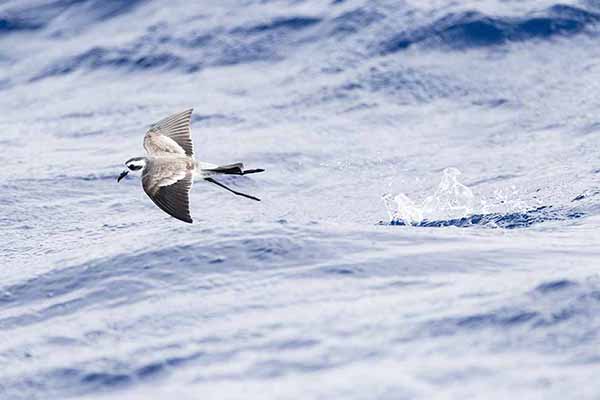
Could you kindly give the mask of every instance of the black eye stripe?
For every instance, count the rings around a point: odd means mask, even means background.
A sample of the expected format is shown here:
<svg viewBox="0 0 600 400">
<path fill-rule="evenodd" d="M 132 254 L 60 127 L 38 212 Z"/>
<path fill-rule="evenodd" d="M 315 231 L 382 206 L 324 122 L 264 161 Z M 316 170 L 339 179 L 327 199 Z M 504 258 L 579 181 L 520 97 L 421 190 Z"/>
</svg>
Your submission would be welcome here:
<svg viewBox="0 0 600 400">
<path fill-rule="evenodd" d="M 130 170 L 138 170 L 143 168 L 143 166 L 135 165 L 131 165 L 129 166 L 128 166 Z"/>
</svg>

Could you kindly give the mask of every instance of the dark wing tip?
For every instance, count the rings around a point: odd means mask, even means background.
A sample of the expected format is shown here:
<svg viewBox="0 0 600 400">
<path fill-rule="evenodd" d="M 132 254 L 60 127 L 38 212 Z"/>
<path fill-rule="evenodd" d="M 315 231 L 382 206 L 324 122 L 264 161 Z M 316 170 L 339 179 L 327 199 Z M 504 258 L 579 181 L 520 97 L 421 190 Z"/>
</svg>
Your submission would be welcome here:
<svg viewBox="0 0 600 400">
<path fill-rule="evenodd" d="M 191 224 L 193 223 L 193 219 L 189 216 L 184 216 L 175 214 L 163 209 L 165 211 L 174 218 L 183 222 Z"/>
<path fill-rule="evenodd" d="M 174 218 L 187 223 L 193 223 L 193 219 L 192 219 L 188 208 L 182 205 L 176 205 L 164 198 L 156 197 L 151 197 L 155 204 L 162 210 Z"/>
<path fill-rule="evenodd" d="M 189 191 L 190 191 L 192 183 L 192 177 L 189 173 L 186 177 L 178 181 L 171 185 L 159 187 L 156 191 L 144 185 L 144 190 L 155 204 L 166 213 L 179 220 L 188 223 L 194 223 L 190 213 Z"/>
<path fill-rule="evenodd" d="M 191 224 L 193 223 L 193 219 L 192 218 L 189 214 L 187 215 L 182 214 L 178 213 L 173 213 L 161 207 L 160 208 L 162 209 L 174 218 L 183 222 Z"/>
</svg>

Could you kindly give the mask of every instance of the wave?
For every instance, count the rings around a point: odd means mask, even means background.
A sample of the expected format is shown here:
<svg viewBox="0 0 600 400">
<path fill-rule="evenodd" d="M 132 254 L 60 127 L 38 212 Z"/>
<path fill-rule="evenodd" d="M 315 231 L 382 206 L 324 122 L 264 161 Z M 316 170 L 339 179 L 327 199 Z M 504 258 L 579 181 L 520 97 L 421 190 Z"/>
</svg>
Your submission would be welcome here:
<svg viewBox="0 0 600 400">
<path fill-rule="evenodd" d="M 521 307 L 505 307 L 484 312 L 458 316 L 430 322 L 425 324 L 424 330 L 435 336 L 446 335 L 455 335 L 462 331 L 469 331 L 485 329 L 508 329 L 526 327 L 531 330 L 551 328 L 567 321 L 587 316 L 590 308 L 597 308 L 600 301 L 600 293 L 597 286 L 594 282 L 578 282 L 566 279 L 559 279 L 553 281 L 543 282 L 526 294 L 520 301 Z M 544 303 L 543 309 L 539 307 L 539 303 Z"/>
<path fill-rule="evenodd" d="M 231 26 L 204 27 L 202 23 L 204 17 L 197 15 L 186 22 L 184 30 L 177 29 L 170 23 L 160 21 L 148 26 L 140 36 L 120 45 L 112 46 L 99 45 L 82 49 L 72 55 L 53 61 L 32 77 L 32 81 L 79 71 L 93 71 L 99 69 L 115 69 L 133 72 L 152 70 L 192 73 L 208 67 L 235 65 L 256 62 L 276 62 L 297 51 L 299 46 L 321 42 L 325 45 L 329 39 L 350 41 L 356 51 L 361 52 L 361 47 L 375 48 L 375 55 L 396 53 L 417 44 L 427 47 L 444 47 L 450 49 L 462 49 L 502 45 L 510 42 L 547 39 L 557 36 L 569 36 L 588 31 L 600 21 L 600 14 L 573 6 L 555 5 L 541 12 L 523 17 L 507 17 L 487 15 L 476 11 L 448 14 L 431 23 L 403 31 L 385 39 L 371 39 L 372 32 L 362 32 L 365 28 L 390 18 L 376 7 L 361 7 L 344 12 L 331 18 L 301 14 L 251 20 Z M 47 35 L 55 38 L 69 35 L 110 18 L 121 15 L 138 7 L 142 0 L 102 2 L 97 0 L 59 1 L 0 17 L 0 31 L 39 30 L 48 26 Z M 51 25 L 51 20 L 67 11 L 79 21 L 67 30 Z M 378 87 L 387 83 L 386 76 L 373 78 L 367 85 Z M 408 78 L 399 80 L 413 82 L 412 71 L 408 71 Z M 418 76 L 414 84 L 420 88 L 421 80 Z"/>
<path fill-rule="evenodd" d="M 167 348 L 157 348 L 154 350 L 165 354 L 155 356 L 151 360 L 139 362 L 126 362 L 116 359 L 106 359 L 98 362 L 93 367 L 82 363 L 73 366 L 42 369 L 29 383 L 35 383 L 35 387 L 43 386 L 45 394 L 50 397 L 79 396 L 87 393 L 100 391 L 105 392 L 119 389 L 146 379 L 153 379 L 168 372 L 204 358 L 204 363 L 219 361 L 231 357 L 229 353 L 210 354 L 200 351 L 191 350 L 178 352 Z M 7 394 L 8 398 L 21 399 L 29 399 L 42 398 L 35 395 L 30 386 L 26 387 L 18 380 L 12 382 L 9 380 L 5 387 L 0 387 L 0 394 Z M 56 338 L 56 345 L 67 345 L 70 343 L 61 343 L 62 338 Z M 24 357 L 32 357 L 28 352 Z"/>
<path fill-rule="evenodd" d="M 384 15 L 374 10 L 363 8 L 360 8 L 345 12 L 332 20 L 330 32 L 333 35 L 338 36 L 354 34 L 380 20 L 384 18 Z"/>
<path fill-rule="evenodd" d="M 88 25 L 94 22 L 101 22 L 133 10 L 136 7 L 144 1 L 142 0 L 113 0 L 109 1 L 97 0 L 55 0 L 57 1 L 42 2 L 38 5 L 32 6 L 26 3 L 22 3 L 18 6 L 4 11 L 0 16 L 0 32 L 5 33 L 14 33 L 24 31 L 33 31 L 42 29 L 50 25 L 54 19 L 66 13 L 85 16 L 86 21 Z M 61 32 L 57 31 L 54 35 Z"/>
<path fill-rule="evenodd" d="M 298 16 L 292 16 L 294 17 L 280 18 L 275 18 L 272 20 L 265 23 L 262 23 L 247 27 L 239 27 L 232 30 L 231 33 L 236 34 L 249 35 L 261 33 L 285 30 L 299 30 L 318 24 L 322 20 L 318 18 Z"/>
<path fill-rule="evenodd" d="M 149 26 L 143 35 L 127 44 L 115 47 L 96 46 L 73 56 L 66 57 L 51 64 L 33 78 L 34 81 L 54 76 L 68 74 L 78 70 L 86 70 L 91 71 L 104 68 L 116 68 L 129 71 L 160 70 L 175 70 L 186 73 L 193 73 L 208 66 L 224 66 L 261 61 L 275 61 L 281 59 L 281 50 L 293 44 L 308 40 L 301 33 L 307 29 L 317 25 L 321 22 L 320 18 L 301 16 L 292 16 L 285 18 L 274 18 L 264 22 L 241 25 L 230 29 L 218 28 L 207 31 L 199 29 L 177 35 L 170 32 L 168 25 L 163 23 Z"/>
<path fill-rule="evenodd" d="M 42 23 L 35 21 L 29 21 L 18 17 L 12 16 L 6 16 L 4 17 L 0 17 L 0 32 L 5 33 L 21 31 L 27 31 L 40 29 L 44 26 Z"/>
<path fill-rule="evenodd" d="M 38 311 L 0 319 L 1 329 L 30 324 L 63 315 L 71 314 L 94 305 L 119 301 L 134 302 L 145 296 L 158 282 L 180 284 L 182 275 L 199 276 L 227 271 L 250 271 L 260 269 L 277 269 L 306 264 L 322 258 L 327 259 L 330 251 L 320 243 L 302 238 L 302 232 L 296 232 L 292 229 L 283 228 L 252 236 L 227 232 L 219 240 L 208 242 L 203 240 L 194 243 L 165 246 L 132 254 L 121 254 L 70 267 L 51 271 L 19 284 L 6 287 L 0 294 L 0 305 L 6 309 L 21 305 L 37 303 L 52 298 L 51 304 Z M 198 290 L 212 290 L 222 285 L 212 286 L 200 279 L 202 286 Z M 202 237 L 211 234 L 212 230 L 204 229 Z"/>
<path fill-rule="evenodd" d="M 68 74 L 80 69 L 84 69 L 93 70 L 107 67 L 124 68 L 131 70 L 142 70 L 164 68 L 162 69 L 184 68 L 189 72 L 193 72 L 199 68 L 195 65 L 187 65 L 182 58 L 167 52 L 163 53 L 141 54 L 136 54 L 136 52 L 128 49 L 111 49 L 99 47 L 95 47 L 79 55 L 65 59 L 47 67 L 44 71 L 31 79 L 32 82 L 50 77 Z"/>
<path fill-rule="evenodd" d="M 524 212 L 516 212 L 504 214 L 496 213 L 471 215 L 460 218 L 441 220 L 424 220 L 414 224 L 410 224 L 402 220 L 391 220 L 388 225 L 401 226 L 432 227 L 466 227 L 479 226 L 508 229 L 525 228 L 544 222 L 573 220 L 584 217 L 586 213 L 582 211 L 573 209 L 556 209 L 551 206 L 544 206 Z"/>
<path fill-rule="evenodd" d="M 446 15 L 430 24 L 420 28 L 403 32 L 382 43 L 380 51 L 384 54 L 393 53 L 404 50 L 416 44 L 421 44 L 427 47 L 441 46 L 452 49 L 462 49 L 502 45 L 511 42 L 549 39 L 556 36 L 569 36 L 584 32 L 588 28 L 597 24 L 600 20 L 600 14 L 572 6 L 562 5 L 554 5 L 537 16 L 521 17 L 497 17 L 487 15 L 474 11 Z"/>
</svg>

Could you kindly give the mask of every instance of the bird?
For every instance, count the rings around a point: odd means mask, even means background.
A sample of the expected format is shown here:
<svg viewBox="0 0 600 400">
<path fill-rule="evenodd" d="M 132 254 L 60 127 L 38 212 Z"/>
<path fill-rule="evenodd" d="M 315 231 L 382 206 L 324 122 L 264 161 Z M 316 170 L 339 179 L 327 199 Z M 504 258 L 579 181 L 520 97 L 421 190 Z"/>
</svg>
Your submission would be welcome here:
<svg viewBox="0 0 600 400">
<path fill-rule="evenodd" d="M 190 211 L 190 191 L 195 177 L 216 185 L 236 195 L 260 202 L 259 198 L 232 189 L 213 178 L 223 175 L 245 175 L 264 172 L 264 169 L 244 169 L 243 163 L 239 162 L 220 166 L 215 164 L 197 161 L 194 156 L 194 149 L 190 126 L 193 109 L 191 108 L 172 115 L 152 124 L 144 136 L 143 146 L 147 155 L 140 157 L 134 157 L 125 161 L 125 168 L 117 178 L 118 183 L 131 172 L 141 172 L 141 180 L 143 189 L 156 206 L 174 218 L 187 223 L 193 223 Z"/>
</svg>

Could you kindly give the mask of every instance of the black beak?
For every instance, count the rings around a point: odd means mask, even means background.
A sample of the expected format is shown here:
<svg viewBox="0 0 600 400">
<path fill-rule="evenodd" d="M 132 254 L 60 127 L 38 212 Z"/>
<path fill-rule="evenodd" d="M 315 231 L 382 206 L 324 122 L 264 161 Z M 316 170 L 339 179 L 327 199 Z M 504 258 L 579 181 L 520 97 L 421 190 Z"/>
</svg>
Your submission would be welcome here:
<svg viewBox="0 0 600 400">
<path fill-rule="evenodd" d="M 117 179 L 117 182 L 121 182 L 119 181 L 121 180 L 130 172 L 127 170 L 125 170 L 122 172 L 121 173 Z"/>
</svg>

